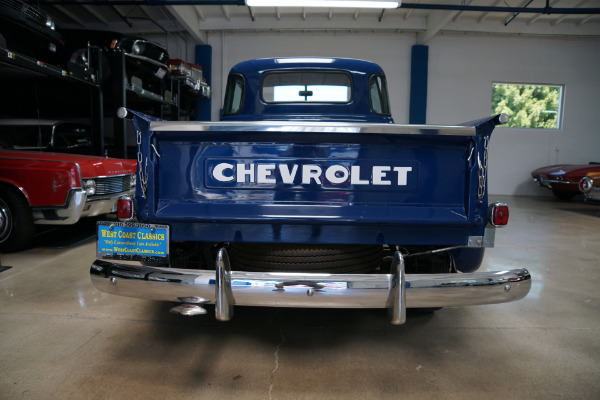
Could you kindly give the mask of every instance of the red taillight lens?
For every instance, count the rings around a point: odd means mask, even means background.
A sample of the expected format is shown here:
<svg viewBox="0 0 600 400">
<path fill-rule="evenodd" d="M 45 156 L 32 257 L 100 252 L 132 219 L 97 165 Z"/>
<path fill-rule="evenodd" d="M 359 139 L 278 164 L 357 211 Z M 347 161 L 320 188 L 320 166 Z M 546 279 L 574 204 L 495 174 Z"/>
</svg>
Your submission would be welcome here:
<svg viewBox="0 0 600 400">
<path fill-rule="evenodd" d="M 133 217 L 134 208 L 133 205 L 133 199 L 126 197 L 118 199 L 117 208 L 117 216 L 119 220 L 131 220 Z"/>
<path fill-rule="evenodd" d="M 490 221 L 492 225 L 497 226 L 503 226 L 507 225 L 509 217 L 509 207 L 505 204 L 495 203 L 497 204 L 492 205 L 490 215 Z"/>
</svg>

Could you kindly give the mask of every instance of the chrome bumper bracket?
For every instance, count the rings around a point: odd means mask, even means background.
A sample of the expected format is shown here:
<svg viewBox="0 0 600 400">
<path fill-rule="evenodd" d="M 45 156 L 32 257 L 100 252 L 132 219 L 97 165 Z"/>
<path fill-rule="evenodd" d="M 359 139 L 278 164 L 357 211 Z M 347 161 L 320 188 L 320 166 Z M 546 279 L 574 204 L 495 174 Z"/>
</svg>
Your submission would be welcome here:
<svg viewBox="0 0 600 400">
<path fill-rule="evenodd" d="M 393 279 L 388 302 L 389 302 L 388 308 L 390 316 L 391 323 L 395 325 L 401 325 L 405 323 L 406 319 L 406 293 L 405 270 L 404 258 L 401 253 L 397 251 L 394 256 L 392 266 L 392 271 Z"/>
<path fill-rule="evenodd" d="M 235 303 L 231 285 L 231 268 L 229 258 L 225 248 L 221 248 L 218 253 L 215 264 L 216 270 L 215 301 L 215 316 L 218 321 L 229 321 L 233 316 L 233 307 Z"/>
</svg>

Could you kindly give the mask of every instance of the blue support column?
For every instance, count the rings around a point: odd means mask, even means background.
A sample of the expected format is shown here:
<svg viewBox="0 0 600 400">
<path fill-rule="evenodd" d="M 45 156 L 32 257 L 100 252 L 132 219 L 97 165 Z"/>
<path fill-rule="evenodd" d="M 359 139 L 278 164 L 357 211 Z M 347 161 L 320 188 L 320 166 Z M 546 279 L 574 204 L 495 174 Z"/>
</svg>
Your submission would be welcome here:
<svg viewBox="0 0 600 400">
<path fill-rule="evenodd" d="M 410 99 L 409 124 L 426 124 L 427 100 L 428 76 L 428 46 L 422 45 L 415 45 L 412 47 L 411 62 L 411 76 Z"/>
<path fill-rule="evenodd" d="M 212 46 L 208 45 L 197 45 L 195 49 L 195 64 L 201 66 L 203 71 L 203 75 L 212 90 Z M 196 101 L 196 120 L 201 121 L 211 121 L 211 99 L 201 98 Z"/>
</svg>

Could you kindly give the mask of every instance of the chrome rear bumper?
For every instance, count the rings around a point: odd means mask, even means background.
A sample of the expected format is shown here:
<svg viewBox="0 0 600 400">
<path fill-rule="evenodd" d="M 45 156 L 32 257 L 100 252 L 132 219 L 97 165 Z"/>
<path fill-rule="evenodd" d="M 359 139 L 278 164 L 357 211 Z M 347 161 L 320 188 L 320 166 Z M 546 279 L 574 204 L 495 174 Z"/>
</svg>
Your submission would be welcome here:
<svg viewBox="0 0 600 400">
<path fill-rule="evenodd" d="M 531 277 L 526 268 L 507 271 L 445 274 L 404 274 L 404 258 L 398 251 L 395 255 L 391 274 L 333 274 L 311 273 L 266 273 L 231 271 L 226 249 L 221 249 L 216 260 L 216 270 L 191 270 L 138 266 L 97 260 L 92 264 L 90 271 L 93 283 L 99 290 L 116 295 L 189 304 L 215 304 L 216 319 L 225 321 L 233 317 L 233 305 L 250 306 L 323 308 L 389 308 L 392 324 L 401 324 L 405 322 L 406 308 L 446 307 L 504 303 L 521 299 L 530 291 Z"/>
</svg>

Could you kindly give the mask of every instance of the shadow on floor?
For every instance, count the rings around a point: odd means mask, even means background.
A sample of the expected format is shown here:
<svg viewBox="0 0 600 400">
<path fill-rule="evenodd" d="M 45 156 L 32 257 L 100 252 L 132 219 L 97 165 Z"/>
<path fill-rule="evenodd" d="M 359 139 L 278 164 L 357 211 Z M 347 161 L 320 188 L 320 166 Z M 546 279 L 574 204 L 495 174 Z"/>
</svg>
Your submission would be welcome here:
<svg viewBox="0 0 600 400">
<path fill-rule="evenodd" d="M 99 219 L 93 218 L 86 218 L 73 225 L 54 226 L 42 225 L 38 226 L 31 247 L 38 248 L 66 248 L 80 244 L 90 240 L 94 240 L 96 236 L 96 224 Z"/>
</svg>

